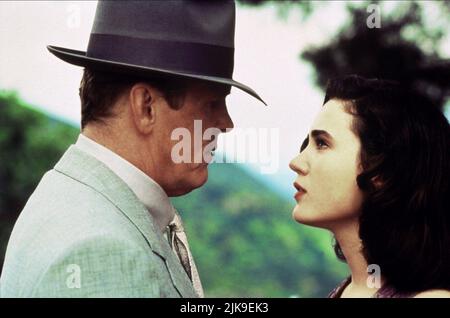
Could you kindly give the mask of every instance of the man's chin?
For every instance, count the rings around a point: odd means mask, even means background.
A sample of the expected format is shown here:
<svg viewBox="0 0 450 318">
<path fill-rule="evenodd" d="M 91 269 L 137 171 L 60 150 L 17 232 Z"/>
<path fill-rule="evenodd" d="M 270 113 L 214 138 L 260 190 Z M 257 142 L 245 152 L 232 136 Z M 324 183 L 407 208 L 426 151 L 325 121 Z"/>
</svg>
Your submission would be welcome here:
<svg viewBox="0 0 450 318">
<path fill-rule="evenodd" d="M 174 197 L 181 196 L 187 194 L 196 189 L 201 187 L 207 182 L 208 176 L 208 166 L 203 164 L 202 165 L 198 167 L 193 171 L 192 172 L 188 180 L 185 180 L 184 185 L 179 187 L 171 192 L 169 196 Z"/>
<path fill-rule="evenodd" d="M 189 191 L 189 192 L 202 186 L 207 182 L 208 178 L 208 165 L 203 164 L 203 166 L 195 170 L 194 174 L 190 183 L 192 188 Z"/>
</svg>

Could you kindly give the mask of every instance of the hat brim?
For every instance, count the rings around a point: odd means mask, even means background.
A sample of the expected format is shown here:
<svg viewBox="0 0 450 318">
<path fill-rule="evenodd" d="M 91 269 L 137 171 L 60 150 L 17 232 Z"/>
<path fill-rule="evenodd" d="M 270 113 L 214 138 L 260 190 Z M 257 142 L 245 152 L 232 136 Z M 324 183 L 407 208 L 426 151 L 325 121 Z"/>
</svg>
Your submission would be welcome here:
<svg viewBox="0 0 450 318">
<path fill-rule="evenodd" d="M 60 59 L 68 63 L 79 66 L 98 69 L 115 72 L 123 72 L 141 76 L 144 76 L 154 72 L 185 77 L 190 78 L 197 79 L 234 86 L 256 98 L 267 106 L 267 105 L 264 101 L 254 90 L 247 86 L 232 79 L 194 74 L 173 70 L 159 69 L 161 68 L 146 67 L 113 61 L 99 59 L 86 56 L 86 52 L 48 45 L 47 48 L 50 52 Z"/>
</svg>

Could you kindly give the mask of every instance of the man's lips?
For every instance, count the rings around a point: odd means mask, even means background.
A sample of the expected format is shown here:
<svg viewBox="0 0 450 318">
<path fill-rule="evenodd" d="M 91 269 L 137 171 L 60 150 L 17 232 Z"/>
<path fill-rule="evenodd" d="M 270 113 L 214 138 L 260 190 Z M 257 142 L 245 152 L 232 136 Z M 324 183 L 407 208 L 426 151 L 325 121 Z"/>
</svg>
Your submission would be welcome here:
<svg viewBox="0 0 450 318">
<path fill-rule="evenodd" d="M 207 154 L 205 151 L 206 150 L 205 147 L 209 145 L 203 145 L 203 149 L 202 152 L 203 156 L 202 165 L 206 165 L 210 164 L 213 159 L 214 155 L 215 157 L 215 152 L 217 148 L 217 144 L 214 144 L 213 148 L 209 147 Z"/>
<path fill-rule="evenodd" d="M 217 144 L 215 144 L 213 148 L 209 147 L 210 152 L 215 152 L 217 148 Z M 203 145 L 203 151 L 205 151 L 205 147 L 208 145 Z"/>
</svg>

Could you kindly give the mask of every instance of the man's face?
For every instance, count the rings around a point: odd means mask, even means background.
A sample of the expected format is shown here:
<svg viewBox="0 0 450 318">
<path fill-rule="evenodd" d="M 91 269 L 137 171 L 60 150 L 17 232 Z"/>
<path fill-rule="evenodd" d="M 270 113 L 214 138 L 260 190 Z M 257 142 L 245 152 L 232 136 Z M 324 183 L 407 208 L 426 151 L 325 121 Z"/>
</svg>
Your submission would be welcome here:
<svg viewBox="0 0 450 318">
<path fill-rule="evenodd" d="M 180 109 L 171 109 L 163 97 L 156 106 L 157 108 L 155 119 L 155 126 L 152 144 L 158 147 L 152 147 L 151 164 L 154 167 L 152 177 L 165 191 L 170 196 L 177 196 L 185 194 L 201 186 L 207 181 L 208 173 L 207 168 L 211 149 L 217 144 L 217 133 L 215 137 L 208 136 L 205 141 L 203 137 L 206 129 L 217 128 L 216 133 L 224 132 L 233 128 L 233 123 L 228 113 L 225 98 L 231 88 L 222 85 L 203 83 L 194 83 L 189 86 Z M 186 160 L 180 162 L 180 153 Z M 182 137 L 178 133 L 181 129 L 184 133 Z M 188 146 L 180 150 L 180 144 Z"/>
</svg>

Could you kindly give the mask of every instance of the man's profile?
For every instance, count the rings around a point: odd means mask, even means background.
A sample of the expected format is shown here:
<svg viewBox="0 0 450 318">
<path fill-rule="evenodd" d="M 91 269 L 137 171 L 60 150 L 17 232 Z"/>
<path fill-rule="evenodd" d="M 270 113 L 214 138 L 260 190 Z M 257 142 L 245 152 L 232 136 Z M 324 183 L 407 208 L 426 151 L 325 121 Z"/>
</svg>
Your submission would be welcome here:
<svg viewBox="0 0 450 318">
<path fill-rule="evenodd" d="M 80 90 L 82 116 L 81 133 L 75 145 L 70 146 L 55 167 L 45 174 L 21 213 L 9 241 L 0 283 L 0 295 L 6 297 L 203 297 L 203 290 L 179 215 L 170 202 L 169 197 L 183 195 L 205 184 L 208 174 L 208 158 L 204 152 L 207 141 L 198 149 L 192 145 L 192 158 L 199 150 L 204 160 L 178 163 L 174 161 L 172 149 L 176 141 L 171 139 L 172 130 L 182 126 L 193 133 L 195 120 L 202 120 L 202 129 L 217 128 L 219 133 L 234 127 L 224 100 L 233 85 L 260 99 L 252 89 L 232 79 L 234 50 L 235 4 L 230 1 L 106 1 L 99 3 L 86 52 L 52 46 L 47 47 L 50 52 L 66 62 L 84 67 Z"/>
</svg>

